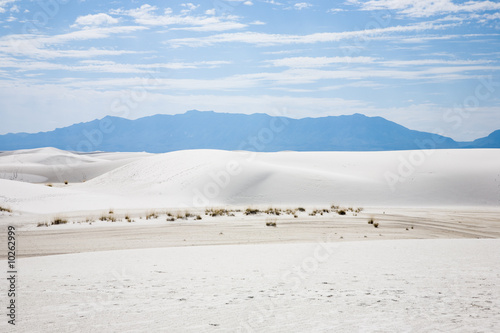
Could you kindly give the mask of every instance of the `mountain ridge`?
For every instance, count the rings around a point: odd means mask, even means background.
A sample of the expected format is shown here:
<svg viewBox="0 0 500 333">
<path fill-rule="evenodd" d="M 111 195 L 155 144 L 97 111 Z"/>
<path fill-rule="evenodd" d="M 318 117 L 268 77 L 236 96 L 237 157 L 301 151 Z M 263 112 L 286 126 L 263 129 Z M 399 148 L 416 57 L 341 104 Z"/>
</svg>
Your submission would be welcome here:
<svg viewBox="0 0 500 333">
<path fill-rule="evenodd" d="M 133 120 L 112 116 L 79 123 L 45 132 L 33 133 L 11 133 L 0 135 L 0 150 L 12 150 L 51 147 L 67 150 L 87 152 L 94 151 L 142 151 L 157 153 L 189 149 L 246 150 L 268 152 L 288 150 L 301 151 L 374 151 L 428 149 L 487 148 L 500 148 L 500 130 L 493 132 L 489 136 L 469 142 L 457 142 L 450 138 L 436 134 L 413 130 L 381 117 L 371 117 L 358 113 L 352 115 L 328 116 L 317 118 L 310 117 L 297 119 L 260 113 L 251 114 L 219 113 L 212 111 L 190 110 L 182 114 L 170 115 L 160 114 L 143 117 Z"/>
</svg>

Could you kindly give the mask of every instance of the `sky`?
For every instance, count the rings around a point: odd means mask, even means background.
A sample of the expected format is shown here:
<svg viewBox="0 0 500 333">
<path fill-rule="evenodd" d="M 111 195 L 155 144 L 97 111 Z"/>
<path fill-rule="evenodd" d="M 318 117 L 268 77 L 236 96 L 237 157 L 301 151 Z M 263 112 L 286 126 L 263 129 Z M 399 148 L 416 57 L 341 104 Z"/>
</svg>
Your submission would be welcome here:
<svg viewBox="0 0 500 333">
<path fill-rule="evenodd" d="M 380 116 L 412 129 L 442 134 L 459 141 L 474 140 L 500 128 L 500 1 L 414 0 L 361 0 L 321 1 L 255 0 L 147 1 L 42 0 L 37 1 L 0 0 L 0 133 L 48 131 L 73 124 L 102 118 L 107 115 L 134 119 L 155 114 L 179 114 L 193 109 L 246 114 L 259 113 L 296 118 L 360 114 Z"/>
</svg>

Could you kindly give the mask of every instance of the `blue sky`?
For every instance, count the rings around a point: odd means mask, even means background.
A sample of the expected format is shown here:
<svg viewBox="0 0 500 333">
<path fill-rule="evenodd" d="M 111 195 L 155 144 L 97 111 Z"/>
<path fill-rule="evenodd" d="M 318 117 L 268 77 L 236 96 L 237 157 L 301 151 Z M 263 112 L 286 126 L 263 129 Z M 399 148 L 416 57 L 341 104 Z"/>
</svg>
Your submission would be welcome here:
<svg viewBox="0 0 500 333">
<path fill-rule="evenodd" d="M 457 140 L 469 140 L 484 136 L 500 127 L 500 1 L 407 0 L 329 1 L 250 0 L 180 1 L 92 1 L 51 0 L 33 1 L 0 0 L 0 133 L 45 131 L 110 115 L 133 119 L 158 113 L 177 114 L 192 109 L 239 113 L 265 113 L 297 118 L 362 113 L 371 116 L 381 116 L 410 128 L 447 135 Z"/>
</svg>

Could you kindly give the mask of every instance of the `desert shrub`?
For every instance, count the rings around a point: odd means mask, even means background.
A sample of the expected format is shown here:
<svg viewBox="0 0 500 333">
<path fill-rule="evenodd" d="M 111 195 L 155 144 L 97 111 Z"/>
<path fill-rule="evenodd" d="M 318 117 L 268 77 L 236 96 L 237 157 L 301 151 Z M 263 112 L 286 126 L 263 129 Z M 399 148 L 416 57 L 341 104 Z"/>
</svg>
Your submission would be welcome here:
<svg viewBox="0 0 500 333">
<path fill-rule="evenodd" d="M 148 213 L 146 216 L 146 220 L 153 219 L 157 219 L 159 217 L 158 213 L 157 213 L 153 211 L 153 212 Z"/>
<path fill-rule="evenodd" d="M 202 220 L 202 217 L 199 215 L 197 215 L 195 219 L 198 220 Z"/>
<path fill-rule="evenodd" d="M 373 226 L 376 228 L 378 228 L 379 224 L 380 223 L 376 222 L 372 224 L 374 225 Z"/>
<path fill-rule="evenodd" d="M 12 210 L 8 208 L 0 206 L 0 212 L 2 211 L 10 213 L 12 213 Z"/>
<path fill-rule="evenodd" d="M 176 219 L 185 219 L 185 216 L 181 214 L 177 214 Z"/>
<path fill-rule="evenodd" d="M 69 222 L 65 219 L 61 218 L 54 218 L 51 224 L 54 225 L 65 224 Z"/>
<path fill-rule="evenodd" d="M 52 187 L 54 186 L 50 183 L 49 183 L 47 184 L 45 184 L 47 185 L 45 186 Z"/>
<path fill-rule="evenodd" d="M 268 221 L 267 223 L 266 221 L 266 226 L 277 227 L 277 225 L 275 221 Z"/>
<path fill-rule="evenodd" d="M 359 213 L 364 210 L 362 207 L 358 207 L 355 211 L 355 213 Z"/>
<path fill-rule="evenodd" d="M 230 216 L 230 212 L 232 212 L 225 209 L 219 209 L 211 208 L 205 210 L 205 215 L 208 215 L 214 217 L 219 216 L 223 216 L 225 215 Z"/>
<path fill-rule="evenodd" d="M 247 215 L 254 215 L 260 213 L 260 210 L 258 209 L 247 208 L 244 214 Z"/>
<path fill-rule="evenodd" d="M 117 222 L 116 221 L 116 217 L 109 215 L 103 215 L 98 219 L 101 221 Z"/>
<path fill-rule="evenodd" d="M 266 210 L 263 212 L 269 215 L 280 215 L 281 213 L 281 209 L 273 208 L 275 209 L 271 208 L 270 208 Z"/>
<path fill-rule="evenodd" d="M 113 209 L 110 209 L 109 212 L 109 214 L 114 214 L 114 213 Z"/>
<path fill-rule="evenodd" d="M 176 219 L 173 217 L 167 217 L 166 221 L 171 222 L 175 221 Z"/>
<path fill-rule="evenodd" d="M 374 221 L 372 217 L 368 222 L 368 224 L 374 224 Z"/>
<path fill-rule="evenodd" d="M 49 225 L 49 223 L 45 222 L 39 222 L 37 225 L 37 227 L 41 227 L 44 226 L 48 227 Z"/>
<path fill-rule="evenodd" d="M 333 204 L 332 203 L 331 208 L 332 210 L 336 210 L 340 209 L 340 206 Z"/>
<path fill-rule="evenodd" d="M 68 185 L 68 181 L 66 179 L 64 182 L 65 185 Z"/>
<path fill-rule="evenodd" d="M 346 211 L 344 209 L 340 209 L 336 211 L 338 212 L 337 213 L 340 215 L 346 215 Z"/>
<path fill-rule="evenodd" d="M 300 212 L 305 212 L 305 208 L 301 207 L 299 207 L 296 209 Z"/>
</svg>

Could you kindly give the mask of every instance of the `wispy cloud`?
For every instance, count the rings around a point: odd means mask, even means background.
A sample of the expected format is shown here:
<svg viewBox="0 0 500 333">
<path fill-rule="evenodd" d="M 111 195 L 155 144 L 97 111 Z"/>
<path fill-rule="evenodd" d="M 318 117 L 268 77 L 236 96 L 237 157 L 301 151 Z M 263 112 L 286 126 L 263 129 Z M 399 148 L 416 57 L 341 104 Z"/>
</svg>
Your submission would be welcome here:
<svg viewBox="0 0 500 333">
<path fill-rule="evenodd" d="M 65 58 L 86 57 L 102 55 L 114 55 L 130 53 L 140 53 L 137 51 L 99 49 L 92 47 L 85 50 L 76 50 L 60 48 L 65 44 L 74 41 L 84 41 L 108 38 L 113 35 L 118 35 L 122 36 L 134 32 L 147 29 L 146 27 L 138 26 L 117 26 L 115 27 L 101 27 L 87 28 L 64 34 L 50 36 L 46 35 L 35 35 L 31 34 L 15 35 L 9 35 L 0 38 L 0 53 L 11 55 L 24 56 L 47 59 L 52 58 Z"/>
<path fill-rule="evenodd" d="M 364 10 L 379 10 L 384 9 L 397 11 L 402 14 L 412 17 L 426 17 L 451 13 L 456 13 L 465 12 L 472 13 L 479 12 L 500 10 L 500 3 L 491 1 L 468 1 L 461 3 L 456 3 L 451 0 L 421 0 L 417 1 L 413 0 L 372 0 L 364 2 L 356 1 L 351 2 L 357 4 Z"/>
<path fill-rule="evenodd" d="M 366 39 L 384 34 L 412 32 L 420 31 L 444 29 L 455 25 L 453 24 L 438 24 L 424 22 L 405 26 L 394 26 L 388 27 L 354 31 L 317 33 L 306 35 L 296 35 L 274 34 L 250 32 L 234 33 L 227 33 L 197 38 L 186 38 L 172 39 L 165 42 L 175 47 L 185 46 L 196 47 L 208 46 L 221 43 L 242 43 L 266 46 L 275 45 L 300 44 L 311 44 L 323 42 L 337 42 L 343 40 L 362 37 Z"/>
<path fill-rule="evenodd" d="M 277 67 L 304 68 L 308 68 L 323 67 L 328 66 L 334 64 L 364 64 L 373 63 L 376 58 L 368 57 L 363 57 L 358 57 L 295 57 L 285 58 L 273 60 L 268 60 L 265 62 Z"/>
</svg>

